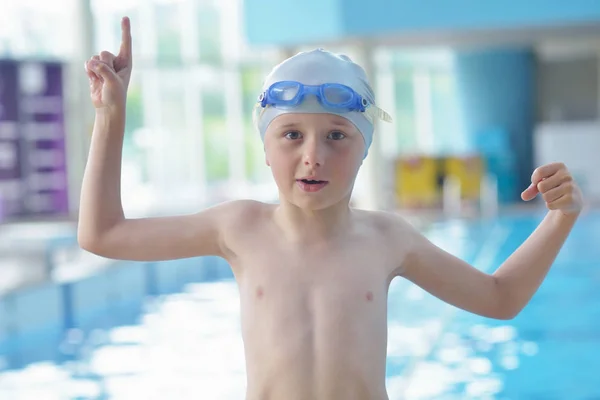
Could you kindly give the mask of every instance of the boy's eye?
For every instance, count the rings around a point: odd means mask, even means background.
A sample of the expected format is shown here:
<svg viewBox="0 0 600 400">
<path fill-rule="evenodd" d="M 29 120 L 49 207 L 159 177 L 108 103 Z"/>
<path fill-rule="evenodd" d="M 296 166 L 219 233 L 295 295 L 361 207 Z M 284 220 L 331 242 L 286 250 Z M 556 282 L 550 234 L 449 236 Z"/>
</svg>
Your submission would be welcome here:
<svg viewBox="0 0 600 400">
<path fill-rule="evenodd" d="M 295 140 L 300 138 L 300 133 L 296 131 L 286 132 L 285 137 L 288 139 Z"/>
<path fill-rule="evenodd" d="M 346 135 L 342 132 L 338 131 L 334 131 L 329 134 L 329 138 L 333 140 L 340 140 L 346 137 Z"/>
</svg>

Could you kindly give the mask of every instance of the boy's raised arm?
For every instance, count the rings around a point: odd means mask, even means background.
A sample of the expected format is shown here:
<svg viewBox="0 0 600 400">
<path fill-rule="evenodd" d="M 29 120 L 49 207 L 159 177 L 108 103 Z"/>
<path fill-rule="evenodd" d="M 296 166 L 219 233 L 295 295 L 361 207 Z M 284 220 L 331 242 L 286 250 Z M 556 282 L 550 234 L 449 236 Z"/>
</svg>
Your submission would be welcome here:
<svg viewBox="0 0 600 400">
<path fill-rule="evenodd" d="M 228 222 L 239 216 L 247 202 L 231 202 L 207 209 L 194 215 L 157 218 L 125 219 L 121 199 L 121 162 L 125 121 L 126 94 L 131 74 L 132 64 L 130 21 L 125 17 L 122 22 L 122 42 L 119 54 L 115 55 L 104 51 L 86 62 L 86 71 L 90 80 L 91 99 L 96 111 L 96 116 L 90 150 L 83 181 L 79 213 L 78 240 L 81 247 L 89 251 L 109 258 L 133 260 L 162 260 L 207 255 L 225 255 L 228 251 L 223 239 Z"/>
<path fill-rule="evenodd" d="M 517 315 L 528 303 L 540 286 L 569 234 L 582 208 L 582 196 L 566 167 L 558 162 L 538 168 L 532 176 L 532 185 L 522 193 L 522 198 L 527 201 L 533 199 L 538 193 L 542 195 L 550 211 L 538 227 L 522 245 L 491 275 L 483 272 L 439 248 L 418 233 L 413 231 L 413 240 L 409 254 L 405 260 L 400 274 L 442 300 L 459 308 L 487 317 L 501 319 L 510 319 Z"/>
</svg>

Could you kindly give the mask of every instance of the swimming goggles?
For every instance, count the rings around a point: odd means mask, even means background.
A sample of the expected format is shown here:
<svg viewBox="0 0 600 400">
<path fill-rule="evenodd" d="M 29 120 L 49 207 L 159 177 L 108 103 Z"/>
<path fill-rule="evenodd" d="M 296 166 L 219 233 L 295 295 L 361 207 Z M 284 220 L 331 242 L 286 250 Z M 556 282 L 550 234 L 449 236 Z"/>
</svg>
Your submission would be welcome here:
<svg viewBox="0 0 600 400">
<path fill-rule="evenodd" d="M 258 98 L 258 105 L 263 108 L 270 106 L 278 108 L 295 107 L 302 103 L 306 95 L 314 95 L 322 106 L 327 109 L 349 112 L 352 111 L 361 112 L 371 117 L 371 120 L 378 118 L 388 122 L 392 120 L 389 114 L 373 104 L 348 86 L 342 84 L 332 83 L 326 83 L 319 85 L 305 85 L 296 81 L 280 81 L 274 83 L 266 90 L 261 93 Z"/>
</svg>

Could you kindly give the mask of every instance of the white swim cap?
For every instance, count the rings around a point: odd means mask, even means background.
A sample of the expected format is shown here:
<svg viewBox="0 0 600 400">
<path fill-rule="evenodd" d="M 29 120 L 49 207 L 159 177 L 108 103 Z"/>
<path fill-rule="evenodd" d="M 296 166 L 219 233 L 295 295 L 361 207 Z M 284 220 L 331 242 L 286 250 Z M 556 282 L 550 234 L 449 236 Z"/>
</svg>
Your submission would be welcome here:
<svg viewBox="0 0 600 400">
<path fill-rule="evenodd" d="M 312 51 L 299 53 L 274 67 L 263 83 L 263 92 L 269 88 L 273 83 L 284 81 L 295 81 L 307 85 L 317 85 L 332 83 L 346 85 L 368 101 L 368 106 L 364 112 L 356 111 L 345 111 L 326 109 L 315 98 L 307 98 L 301 103 L 293 107 L 268 106 L 264 108 L 257 104 L 254 115 L 254 120 L 263 141 L 268 126 L 279 115 L 290 113 L 328 113 L 338 115 L 352 122 L 361 133 L 364 139 L 365 145 L 364 158 L 368 154 L 368 150 L 372 142 L 375 119 L 391 120 L 390 116 L 376 106 L 373 91 L 368 81 L 365 70 L 346 56 L 335 54 L 321 49 L 317 49 Z"/>
</svg>

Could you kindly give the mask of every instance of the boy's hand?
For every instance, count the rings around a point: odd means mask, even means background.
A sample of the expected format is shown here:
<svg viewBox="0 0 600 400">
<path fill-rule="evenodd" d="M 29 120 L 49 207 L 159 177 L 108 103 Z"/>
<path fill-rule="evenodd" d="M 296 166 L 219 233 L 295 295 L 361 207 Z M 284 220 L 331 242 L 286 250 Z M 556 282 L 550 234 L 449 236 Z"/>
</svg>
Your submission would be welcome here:
<svg viewBox="0 0 600 400">
<path fill-rule="evenodd" d="M 531 179 L 531 184 L 527 189 L 522 192 L 521 196 L 524 201 L 529 201 L 533 199 L 540 193 L 545 202 L 549 210 L 559 210 L 566 214 L 576 214 L 581 211 L 583 201 L 581 192 L 579 188 L 576 184 L 567 168 L 563 163 L 552 163 L 537 168 L 533 173 Z"/>
<path fill-rule="evenodd" d="M 129 18 L 125 17 L 121 21 L 122 35 L 122 42 L 120 48 L 119 54 L 116 56 L 109 52 L 103 51 L 98 55 L 94 56 L 85 63 L 85 68 L 90 81 L 90 93 L 93 105 L 97 109 L 124 109 L 126 100 L 126 95 L 131 75 L 132 67 L 132 51 L 131 28 Z"/>
</svg>

